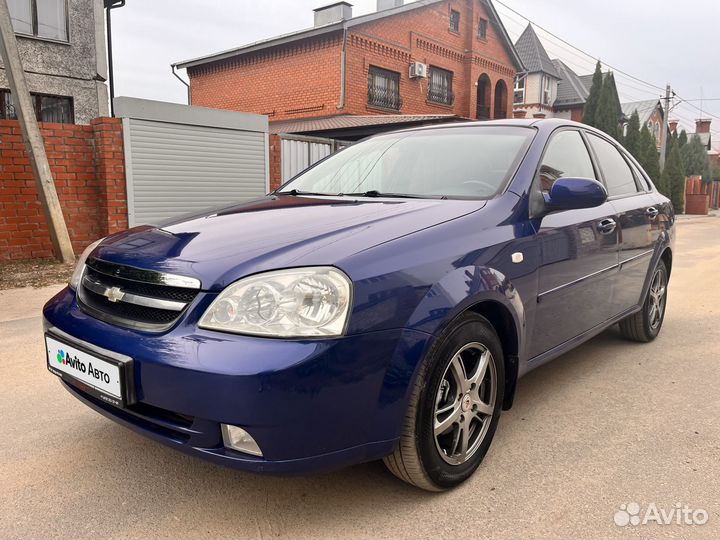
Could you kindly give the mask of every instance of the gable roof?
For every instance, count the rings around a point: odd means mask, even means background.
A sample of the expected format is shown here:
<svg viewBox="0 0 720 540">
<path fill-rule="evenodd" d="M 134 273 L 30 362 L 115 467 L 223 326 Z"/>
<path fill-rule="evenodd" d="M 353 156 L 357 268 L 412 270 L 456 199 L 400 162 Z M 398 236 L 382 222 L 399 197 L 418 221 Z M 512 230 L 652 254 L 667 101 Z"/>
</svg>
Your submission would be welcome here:
<svg viewBox="0 0 720 540">
<path fill-rule="evenodd" d="M 589 94 L 589 90 L 578 75 L 572 69 L 559 59 L 553 59 L 552 62 L 560 78 L 557 91 L 557 96 L 553 106 L 559 107 L 584 104 Z"/>
<path fill-rule="evenodd" d="M 545 49 L 540 41 L 531 24 L 529 24 L 518 39 L 515 45 L 518 54 L 528 73 L 542 72 L 557 78 L 561 78 L 557 72 Z"/>
<path fill-rule="evenodd" d="M 408 4 L 352 18 L 294 32 L 259 41 L 238 47 L 199 57 L 178 62 L 172 64 L 175 68 L 182 69 L 203 65 L 232 57 L 239 56 L 308 38 L 327 34 L 403 13 L 448 0 L 417 0 Z M 524 69 L 524 65 L 513 44 L 491 0 L 482 0 L 483 4 L 487 9 L 488 14 L 516 68 L 519 72 Z"/>
<path fill-rule="evenodd" d="M 654 111 L 658 106 L 662 107 L 659 99 L 652 99 L 626 103 L 621 104 L 622 111 L 625 116 L 629 118 L 637 110 L 640 122 L 640 126 L 647 123 L 647 122 Z"/>
</svg>

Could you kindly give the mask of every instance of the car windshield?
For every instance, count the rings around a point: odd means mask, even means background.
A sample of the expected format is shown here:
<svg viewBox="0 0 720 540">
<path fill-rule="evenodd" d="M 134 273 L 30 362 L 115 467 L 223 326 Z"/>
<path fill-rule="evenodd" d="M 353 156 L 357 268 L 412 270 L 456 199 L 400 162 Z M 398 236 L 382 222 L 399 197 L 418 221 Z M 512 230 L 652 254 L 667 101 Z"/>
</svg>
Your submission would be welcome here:
<svg viewBox="0 0 720 540">
<path fill-rule="evenodd" d="M 280 193 L 327 195 L 414 196 L 426 197 L 491 198 L 504 188 L 525 153 L 534 133 L 531 128 L 511 126 L 475 126 L 471 127 L 451 127 L 389 134 L 374 137 L 348 147 L 305 171 L 281 188 Z"/>
</svg>

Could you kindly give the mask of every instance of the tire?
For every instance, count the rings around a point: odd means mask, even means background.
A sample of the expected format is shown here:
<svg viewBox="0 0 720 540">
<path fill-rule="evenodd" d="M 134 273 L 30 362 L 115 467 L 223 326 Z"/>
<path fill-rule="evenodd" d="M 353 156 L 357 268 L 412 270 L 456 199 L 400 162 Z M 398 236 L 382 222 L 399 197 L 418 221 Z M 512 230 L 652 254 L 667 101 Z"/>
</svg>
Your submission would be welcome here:
<svg viewBox="0 0 720 540">
<path fill-rule="evenodd" d="M 493 327 L 485 318 L 473 313 L 467 313 L 460 316 L 435 343 L 424 360 L 412 390 L 399 444 L 392 454 L 384 458 L 384 463 L 393 474 L 405 482 L 429 491 L 441 491 L 455 487 L 471 476 L 481 463 L 489 448 L 497 426 L 502 406 L 505 381 L 504 358 L 500 341 Z"/>
<path fill-rule="evenodd" d="M 662 327 L 667 301 L 668 272 L 664 261 L 660 261 L 653 273 L 645 300 L 640 311 L 620 321 L 619 325 L 622 335 L 628 339 L 640 342 L 650 342 L 656 338 Z"/>
</svg>

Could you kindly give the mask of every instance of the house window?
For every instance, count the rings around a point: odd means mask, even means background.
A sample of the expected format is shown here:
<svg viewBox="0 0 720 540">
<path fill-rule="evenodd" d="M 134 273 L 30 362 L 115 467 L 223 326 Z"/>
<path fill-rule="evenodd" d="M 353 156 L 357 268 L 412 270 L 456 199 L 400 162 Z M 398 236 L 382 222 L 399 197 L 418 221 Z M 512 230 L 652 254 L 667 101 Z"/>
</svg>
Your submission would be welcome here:
<svg viewBox="0 0 720 540">
<path fill-rule="evenodd" d="M 543 76 L 543 86 L 542 105 L 550 105 L 551 95 L 551 78 L 547 76 Z"/>
<path fill-rule="evenodd" d="M 460 12 L 451 9 L 450 14 L 450 31 L 458 33 L 460 28 Z"/>
<path fill-rule="evenodd" d="M 428 91 L 428 100 L 432 102 L 448 105 L 454 104 L 454 95 L 452 89 L 452 85 L 453 73 L 446 70 L 431 66 L 430 69 L 430 79 Z"/>
<path fill-rule="evenodd" d="M 31 100 L 37 121 L 42 122 L 65 123 L 70 124 L 74 123 L 74 114 L 73 99 L 69 97 L 52 95 L 38 94 L 31 93 Z M 17 119 L 16 105 L 11 94 L 8 90 L 0 90 L 0 119 L 12 120 Z"/>
<path fill-rule="evenodd" d="M 524 104 L 525 100 L 525 76 L 518 75 L 515 79 L 514 92 L 513 104 L 518 105 Z"/>
<path fill-rule="evenodd" d="M 19 34 L 60 41 L 68 41 L 67 0 L 8 0 L 8 5 L 14 30 Z"/>
<path fill-rule="evenodd" d="M 488 39 L 487 38 L 487 29 L 488 21 L 484 19 L 480 18 L 482 19 L 479 19 L 478 32 L 478 38 L 482 40 Z"/>
<path fill-rule="evenodd" d="M 372 66 L 369 67 L 368 87 L 368 105 L 395 110 L 400 110 L 402 103 L 399 89 L 400 77 L 399 73 Z"/>
</svg>

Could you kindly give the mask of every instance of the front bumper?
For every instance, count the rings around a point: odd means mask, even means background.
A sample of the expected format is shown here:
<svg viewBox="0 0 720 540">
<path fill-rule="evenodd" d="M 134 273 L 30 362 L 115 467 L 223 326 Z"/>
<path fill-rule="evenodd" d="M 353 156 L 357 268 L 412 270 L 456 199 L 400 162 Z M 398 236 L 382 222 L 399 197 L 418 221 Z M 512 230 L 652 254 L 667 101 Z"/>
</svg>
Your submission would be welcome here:
<svg viewBox="0 0 720 540">
<path fill-rule="evenodd" d="M 93 318 L 79 309 L 73 290 L 65 289 L 48 302 L 44 309 L 46 330 L 134 358 L 135 404 L 121 410 L 63 383 L 73 395 L 100 413 L 132 429 L 189 454 L 237 468 L 259 472 L 293 473 L 326 470 L 382 457 L 392 451 L 400 434 L 412 376 L 431 338 L 427 334 L 401 329 L 374 332 L 328 340 L 284 340 L 232 335 L 198 329 L 191 315 L 165 334 L 153 334 L 117 327 Z M 240 426 L 250 433 L 263 451 L 263 459 L 223 448 L 220 423 Z M 192 312 L 200 314 L 215 295 L 207 294 L 198 298 Z"/>
</svg>

